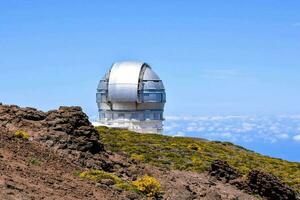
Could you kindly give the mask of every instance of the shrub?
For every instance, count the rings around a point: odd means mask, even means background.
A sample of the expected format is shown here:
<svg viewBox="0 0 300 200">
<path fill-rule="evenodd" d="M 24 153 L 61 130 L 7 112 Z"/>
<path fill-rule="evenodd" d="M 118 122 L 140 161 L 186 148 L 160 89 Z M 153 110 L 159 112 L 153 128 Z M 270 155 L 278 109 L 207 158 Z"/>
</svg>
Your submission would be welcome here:
<svg viewBox="0 0 300 200">
<path fill-rule="evenodd" d="M 115 183 L 113 184 L 118 184 L 122 183 L 122 180 L 118 177 L 115 175 L 104 171 L 98 170 L 88 170 L 90 171 L 81 172 L 79 175 L 79 177 L 91 180 L 98 182 L 99 182 L 103 179 L 109 179 L 113 181 Z"/>
<path fill-rule="evenodd" d="M 27 140 L 30 138 L 30 135 L 26 132 L 22 130 L 17 130 L 14 135 L 19 138 L 21 138 Z"/>
<path fill-rule="evenodd" d="M 148 196 L 149 197 L 154 197 L 159 195 L 161 188 L 161 186 L 158 180 L 157 180 L 153 177 L 147 175 L 137 180 L 132 182 L 132 184 L 136 189 L 138 191 Z"/>
<path fill-rule="evenodd" d="M 79 177 L 97 182 L 101 182 L 101 180 L 105 179 L 109 179 L 113 181 L 114 185 L 114 187 L 120 189 L 124 190 L 137 192 L 135 188 L 131 183 L 132 182 L 128 182 L 124 181 L 114 174 L 99 170 L 88 170 L 90 171 L 81 172 L 81 173 L 77 171 L 73 173 L 75 174 L 73 175 L 79 176 Z"/>
<path fill-rule="evenodd" d="M 39 160 L 35 158 L 31 158 L 29 161 L 30 164 L 35 165 L 37 166 L 41 164 L 41 160 L 40 162 Z"/>
<path fill-rule="evenodd" d="M 142 155 L 136 154 L 135 153 L 131 154 L 131 157 L 130 157 L 132 160 L 140 162 L 145 160 L 144 156 Z"/>
<path fill-rule="evenodd" d="M 133 185 L 127 182 L 123 182 L 115 184 L 115 187 L 123 190 L 130 191 L 135 191 L 135 188 L 132 186 Z"/>
<path fill-rule="evenodd" d="M 197 151 L 199 148 L 196 144 L 192 143 L 193 144 L 189 144 L 187 147 L 187 148 L 192 150 Z"/>
</svg>

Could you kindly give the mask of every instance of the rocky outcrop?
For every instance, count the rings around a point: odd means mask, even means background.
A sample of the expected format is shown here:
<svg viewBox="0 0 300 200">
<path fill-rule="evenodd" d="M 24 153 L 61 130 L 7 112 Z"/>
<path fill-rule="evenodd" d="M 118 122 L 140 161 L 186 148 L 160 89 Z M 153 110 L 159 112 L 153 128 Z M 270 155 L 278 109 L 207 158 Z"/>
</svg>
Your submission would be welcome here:
<svg viewBox="0 0 300 200">
<path fill-rule="evenodd" d="M 252 191 L 268 199 L 273 200 L 273 199 L 280 200 L 296 200 L 296 195 L 294 191 L 288 186 L 282 183 L 278 178 L 271 174 L 263 172 L 256 170 L 254 170 L 249 173 L 247 183 L 248 181 L 248 185 L 251 190 Z"/>
<path fill-rule="evenodd" d="M 87 151 L 93 154 L 98 153 L 103 150 L 103 145 L 99 141 L 99 135 L 98 133 L 89 121 L 87 115 L 83 113 L 81 107 L 60 107 L 59 109 L 47 112 L 45 120 L 43 122 L 47 129 L 47 134 L 41 136 L 39 139 L 48 143 L 49 145 L 54 146 L 61 148 L 80 151 L 85 152 Z"/>
<path fill-rule="evenodd" d="M 99 135 L 98 133 L 89 121 L 87 116 L 80 107 L 61 107 L 57 110 L 53 110 L 48 112 L 43 112 L 33 108 L 23 108 L 13 105 L 10 106 L 6 105 L 0 105 L 0 127 L 7 129 L 9 131 L 23 130 L 28 131 L 33 139 L 43 142 L 50 146 L 54 147 L 57 149 L 66 149 L 73 150 L 95 154 L 104 150 L 103 146 L 99 141 Z"/>
<path fill-rule="evenodd" d="M 228 165 L 227 161 L 217 160 L 211 164 L 210 175 L 215 177 L 219 180 L 222 180 L 228 182 L 233 185 L 240 189 L 249 192 L 247 193 L 258 194 L 263 197 L 270 200 L 296 200 L 296 193 L 288 186 L 281 181 L 275 176 L 271 174 L 264 172 L 256 170 L 251 171 L 248 175 L 246 179 L 241 178 L 241 174 L 237 170 Z"/>
<path fill-rule="evenodd" d="M 22 108 L 15 105 L 0 105 L 0 128 L 9 132 L 13 132 L 20 130 L 28 132 L 30 136 L 30 139 L 41 143 L 60 153 L 64 157 L 68 157 L 73 160 L 73 162 L 85 167 L 105 170 L 110 171 L 112 167 L 112 163 L 109 161 L 108 156 L 104 150 L 103 144 L 99 140 L 99 134 L 89 121 L 87 116 L 80 107 L 61 107 L 57 110 L 53 110 L 48 112 L 43 112 L 33 108 Z"/>
<path fill-rule="evenodd" d="M 38 121 L 42 120 L 46 118 L 46 113 L 45 113 L 34 108 L 28 108 L 30 107 L 25 108 L 21 108 L 15 105 L 11 105 L 9 106 L 0 104 L 0 125 L 6 125 L 4 124 L 14 123 L 16 124 L 23 120 L 29 120 Z"/>
<path fill-rule="evenodd" d="M 210 175 L 215 177 L 219 180 L 224 180 L 227 182 L 231 180 L 238 179 L 236 178 L 241 177 L 241 175 L 237 170 L 232 167 L 225 161 L 220 160 L 216 160 L 211 164 L 211 168 L 209 171 Z"/>
</svg>

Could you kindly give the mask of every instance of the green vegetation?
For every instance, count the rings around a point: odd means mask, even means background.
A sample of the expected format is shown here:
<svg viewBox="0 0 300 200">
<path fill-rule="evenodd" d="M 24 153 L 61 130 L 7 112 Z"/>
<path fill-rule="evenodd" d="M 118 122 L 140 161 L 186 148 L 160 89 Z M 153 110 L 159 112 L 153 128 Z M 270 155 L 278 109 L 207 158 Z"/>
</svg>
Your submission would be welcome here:
<svg viewBox="0 0 300 200">
<path fill-rule="evenodd" d="M 73 173 L 81 178 L 91 180 L 96 182 L 100 182 L 104 179 L 108 179 L 112 181 L 114 186 L 114 187 L 119 188 L 125 190 L 132 191 L 145 195 L 149 197 L 153 197 L 159 195 L 161 188 L 159 181 L 152 177 L 147 175 L 135 181 L 131 182 L 127 182 L 122 180 L 122 179 L 115 175 L 101 170 L 90 170 L 79 173 L 77 172 Z"/>
<path fill-rule="evenodd" d="M 18 130 L 14 133 L 15 137 L 21 138 L 27 140 L 31 137 L 30 136 L 26 131 L 20 130 Z"/>
<path fill-rule="evenodd" d="M 35 158 L 30 158 L 28 162 L 30 162 L 28 163 L 32 165 L 39 166 L 41 163 L 41 161 Z"/>
<path fill-rule="evenodd" d="M 81 178 L 83 178 L 95 181 L 95 182 L 99 182 L 104 179 L 108 179 L 112 180 L 114 184 L 119 184 L 123 182 L 120 178 L 115 175 L 114 174 L 99 170 L 88 170 L 90 171 L 85 171 L 80 173 L 79 176 Z"/>
<path fill-rule="evenodd" d="M 117 188 L 123 189 L 126 190 L 132 190 L 134 191 L 132 184 L 124 181 L 122 179 L 115 175 L 111 173 L 106 172 L 101 170 L 87 170 L 89 171 L 79 172 L 75 172 L 74 175 L 76 175 L 80 177 L 81 178 L 88 179 L 97 182 L 101 182 L 101 180 L 106 179 L 108 179 L 112 181 L 114 186 Z"/>
<path fill-rule="evenodd" d="M 232 166 L 238 169 L 241 173 L 246 174 L 252 169 L 256 169 L 271 173 L 282 179 L 286 183 L 294 188 L 298 191 L 300 191 L 300 163 L 284 161 L 284 160 L 264 156 L 228 142 L 214 142 L 198 139 L 182 137 L 172 137 L 154 134 L 141 134 L 130 131 L 118 129 L 114 129 L 103 127 L 97 127 L 102 141 L 107 149 L 114 152 L 124 152 L 133 159 L 152 165 L 169 169 L 187 170 L 189 171 L 202 172 L 209 169 L 211 162 L 217 159 L 225 160 Z"/>
<path fill-rule="evenodd" d="M 131 159 L 137 162 L 143 162 L 145 159 L 143 155 L 139 155 L 134 153 L 130 156 Z"/>
<path fill-rule="evenodd" d="M 161 186 L 159 182 L 159 181 L 154 178 L 150 176 L 147 175 L 137 180 L 132 182 L 132 184 L 136 190 L 137 190 L 143 194 L 149 197 L 152 197 L 159 196 L 159 195 L 161 191 Z"/>
</svg>

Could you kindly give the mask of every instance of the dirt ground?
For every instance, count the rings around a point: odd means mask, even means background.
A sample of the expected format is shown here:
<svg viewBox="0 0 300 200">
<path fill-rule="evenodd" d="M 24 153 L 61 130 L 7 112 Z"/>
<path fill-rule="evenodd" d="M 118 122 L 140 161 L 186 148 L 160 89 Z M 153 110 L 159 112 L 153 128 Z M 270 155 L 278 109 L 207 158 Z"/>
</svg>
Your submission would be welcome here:
<svg viewBox="0 0 300 200">
<path fill-rule="evenodd" d="M 46 147 L 35 141 L 28 141 L 16 138 L 2 132 L 0 136 L 0 199 L 10 200 L 21 199 L 19 200 L 36 199 L 63 199 L 67 200 L 82 199 L 97 199 L 101 200 L 126 199 L 143 199 L 144 197 L 117 190 L 109 187 L 86 180 L 80 179 L 75 173 L 84 169 L 72 163 L 72 161 L 56 152 L 52 149 Z M 198 174 L 198 173 L 178 171 L 168 171 L 148 166 L 141 167 L 130 167 L 124 171 L 128 172 L 138 170 L 140 174 L 150 174 L 160 180 L 164 191 L 162 199 L 176 200 L 191 199 L 257 199 L 240 191 L 231 186 L 215 180 L 206 173 Z"/>
<path fill-rule="evenodd" d="M 83 199 L 99 199 L 103 200 L 118 199 L 126 198 L 109 188 L 105 188 L 97 187 L 95 183 L 83 180 L 74 175 L 74 172 L 84 170 L 79 167 L 74 165 L 71 161 L 58 155 L 53 151 L 35 142 L 31 142 L 11 137 L 9 137 L 3 133 L 0 133 L 0 199 L 10 200 L 18 199 L 22 200 L 37 199 L 64 199 L 68 200 Z M 35 160 L 40 163 L 34 163 Z"/>
</svg>

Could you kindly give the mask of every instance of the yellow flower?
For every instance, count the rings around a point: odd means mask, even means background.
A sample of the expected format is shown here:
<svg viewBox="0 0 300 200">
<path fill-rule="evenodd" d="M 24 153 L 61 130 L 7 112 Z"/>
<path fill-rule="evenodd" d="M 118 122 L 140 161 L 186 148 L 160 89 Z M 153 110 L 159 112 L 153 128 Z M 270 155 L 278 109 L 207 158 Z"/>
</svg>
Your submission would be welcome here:
<svg viewBox="0 0 300 200">
<path fill-rule="evenodd" d="M 135 181 L 134 180 L 132 184 L 136 189 L 137 190 L 146 195 L 149 197 L 153 197 L 158 195 L 160 193 L 161 187 L 161 186 L 158 180 L 157 180 L 153 177 L 147 175 L 142 178 Z"/>
<path fill-rule="evenodd" d="M 27 140 L 31 137 L 30 136 L 27 132 L 21 130 L 17 130 L 14 135 L 19 138 L 22 138 Z"/>
</svg>

